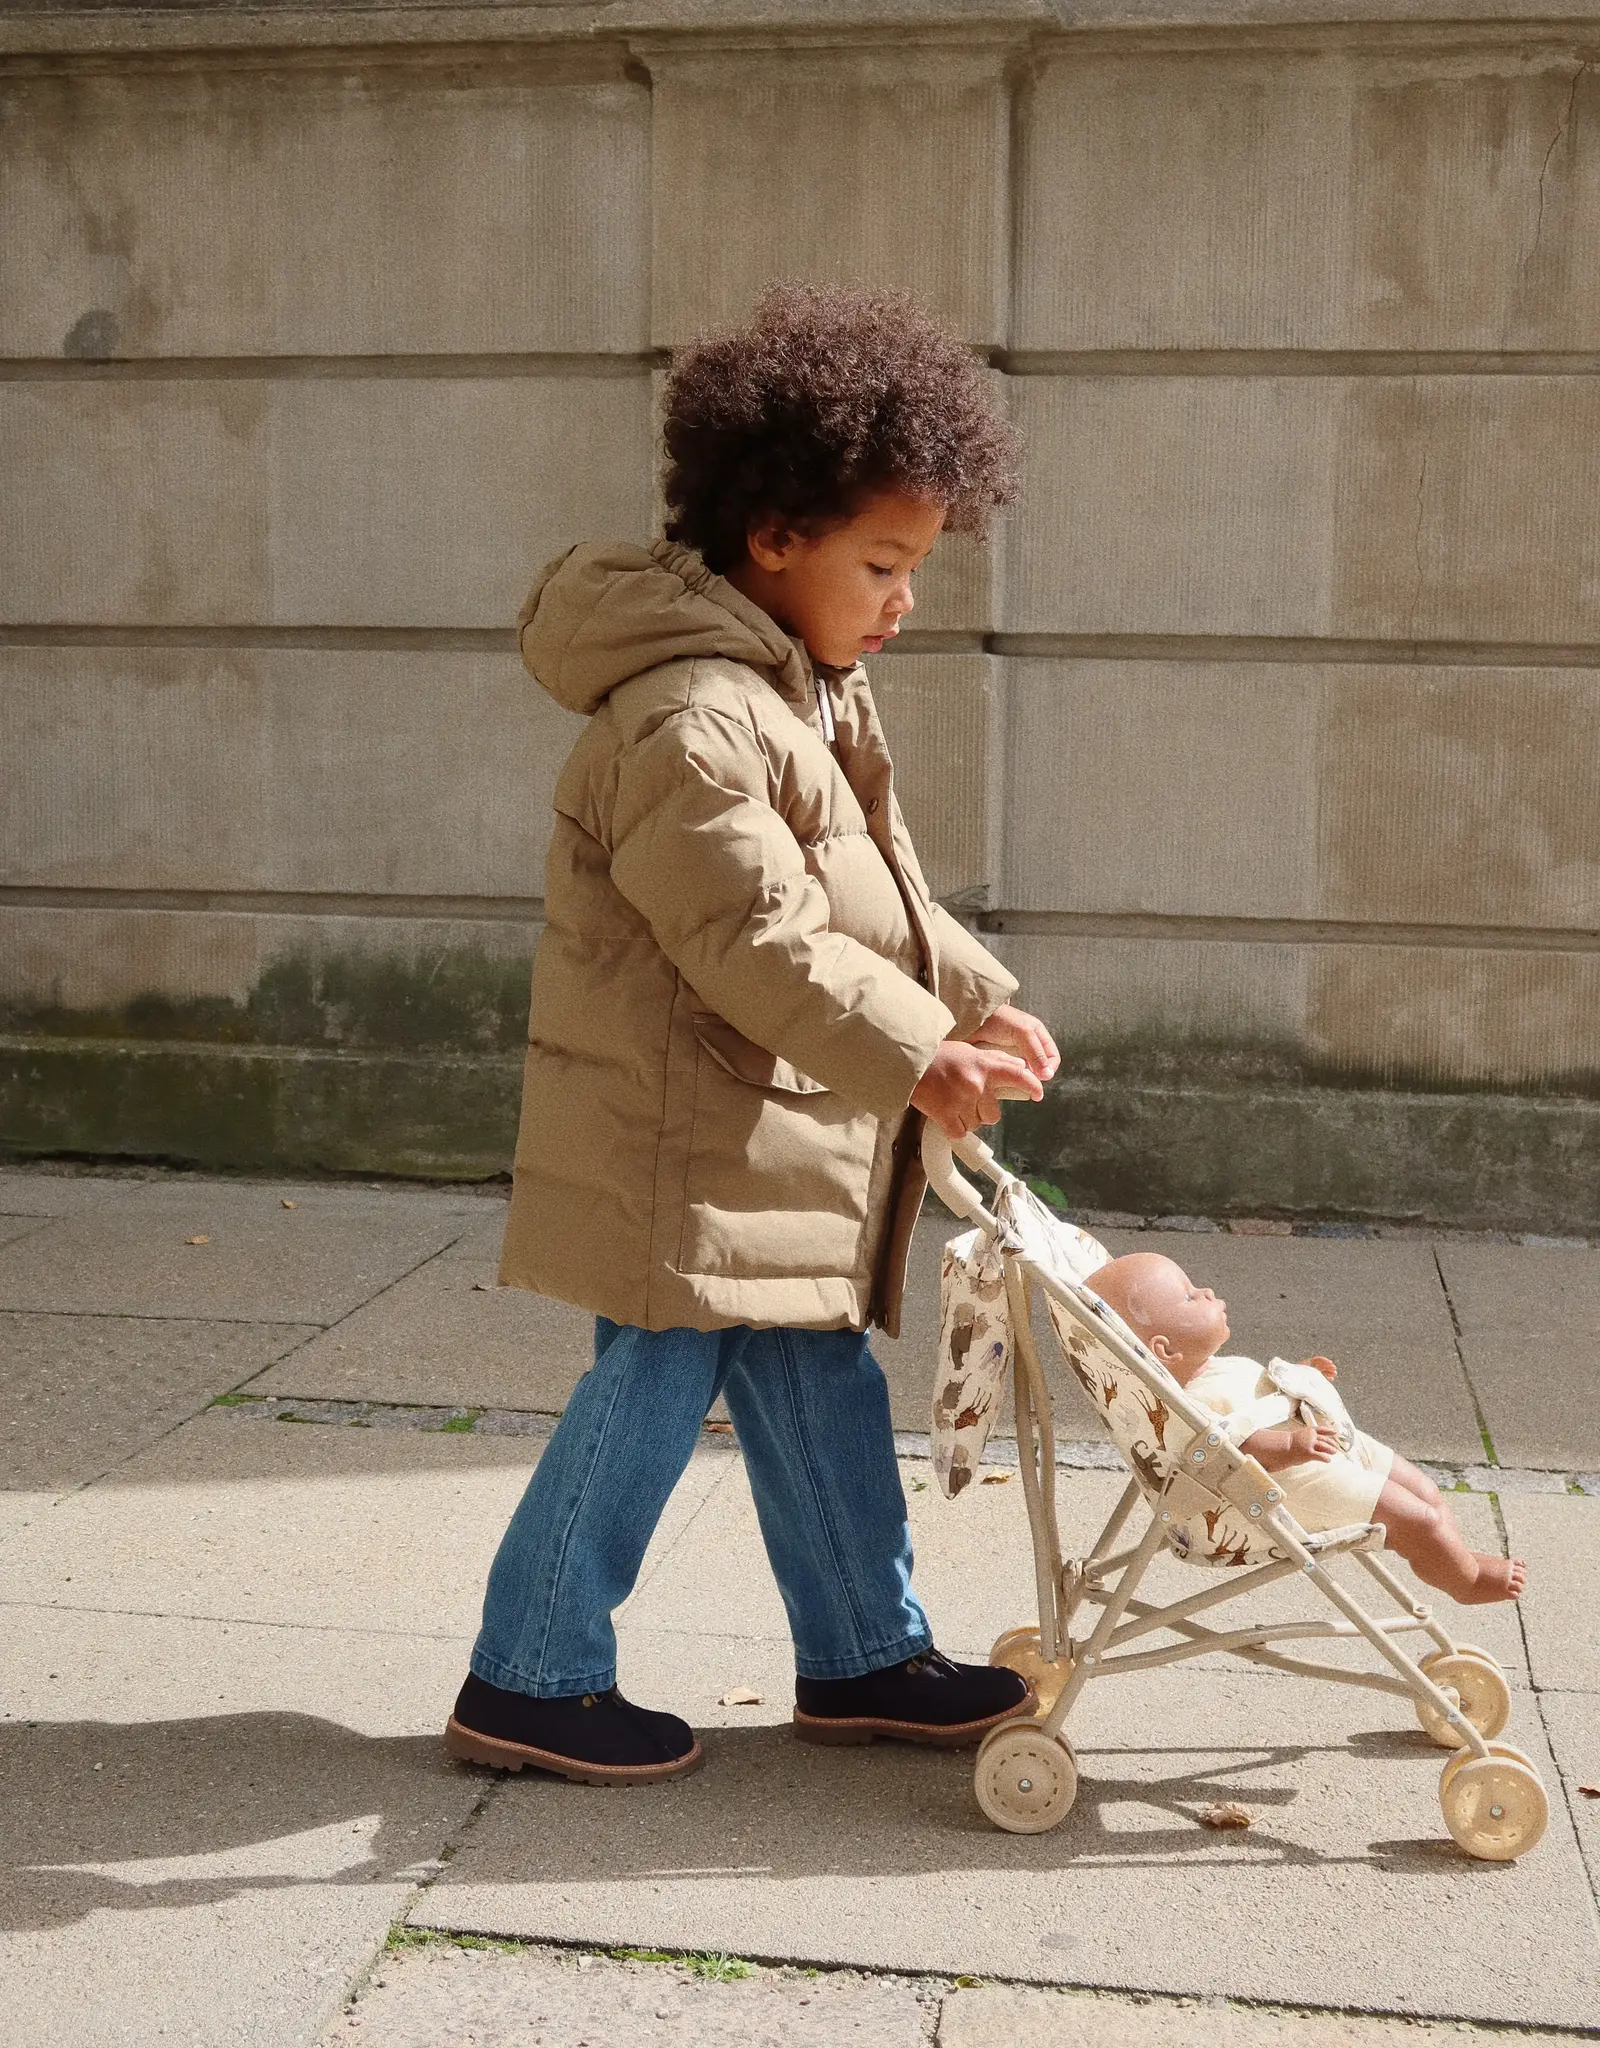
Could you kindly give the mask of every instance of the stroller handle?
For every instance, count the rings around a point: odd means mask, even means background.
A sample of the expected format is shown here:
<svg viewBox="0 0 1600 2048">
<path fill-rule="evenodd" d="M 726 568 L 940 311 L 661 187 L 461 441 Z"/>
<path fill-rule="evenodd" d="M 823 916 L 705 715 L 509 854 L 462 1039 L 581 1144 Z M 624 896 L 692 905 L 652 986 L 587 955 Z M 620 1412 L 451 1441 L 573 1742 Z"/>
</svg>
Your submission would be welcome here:
<svg viewBox="0 0 1600 2048">
<path fill-rule="evenodd" d="M 956 1169 L 956 1159 L 1002 1186 L 1012 1177 L 987 1144 L 974 1133 L 954 1144 L 936 1124 L 929 1120 L 925 1122 L 921 1142 L 922 1163 L 931 1189 L 954 1213 L 991 1231 L 999 1230 L 998 1220 L 985 1204 L 978 1189 Z M 1024 1091 L 1000 1091 L 1011 1099 L 1026 1099 Z"/>
</svg>

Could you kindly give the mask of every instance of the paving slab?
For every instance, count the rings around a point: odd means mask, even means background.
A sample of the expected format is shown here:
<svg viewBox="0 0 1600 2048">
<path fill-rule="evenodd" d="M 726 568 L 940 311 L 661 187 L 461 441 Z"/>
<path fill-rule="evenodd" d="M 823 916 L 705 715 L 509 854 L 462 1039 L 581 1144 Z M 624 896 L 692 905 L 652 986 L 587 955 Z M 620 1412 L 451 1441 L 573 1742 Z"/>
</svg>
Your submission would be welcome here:
<svg viewBox="0 0 1600 2048">
<path fill-rule="evenodd" d="M 1518 1605 L 1526 1637 L 1531 1673 L 1536 1687 L 1600 1694 L 1600 1500 L 1575 1494 L 1560 1497 L 1508 1495 L 1499 1500 L 1510 1554 L 1525 1558 L 1529 1582 Z"/>
<path fill-rule="evenodd" d="M 44 1227 L 50 1219 L 30 1214 L 0 1214 L 0 1245 L 31 1235 L 34 1231 Z"/>
<path fill-rule="evenodd" d="M 477 1631 L 486 1569 L 534 1463 L 538 1446 L 519 1439 L 246 1422 L 216 1409 L 185 1425 L 101 1484 L 59 1502 L 16 1533 L 0 1555 L 0 1602 L 245 1619 L 333 1631 L 444 1635 L 469 1640 Z M 644 1565 L 647 1573 L 733 1463 L 725 1451 L 698 1456 L 671 1501 Z"/>
<path fill-rule="evenodd" d="M 58 1221 L 0 1249 L 0 1309 L 329 1324 L 375 1295 L 460 1235 L 460 1221 L 437 1202 L 324 1189 L 177 1181 L 143 1185 L 133 1198 Z"/>
<path fill-rule="evenodd" d="M 478 1196 L 476 1209 L 466 1212 L 467 1219 L 461 1235 L 443 1255 L 448 1258 L 460 1258 L 497 1268 L 510 1204 L 490 1193 Z"/>
<path fill-rule="evenodd" d="M 47 1508 L 53 1504 L 59 1496 L 50 1492 L 13 1488 L 0 1491 L 0 1546 L 25 1527 Z"/>
<path fill-rule="evenodd" d="M 495 1284 L 504 1210 L 472 1222 L 438 1259 L 425 1265 L 262 1380 L 259 1391 L 317 1397 L 513 1408 L 559 1414 L 592 1358 L 593 1316 L 566 1303 Z M 874 1332 L 873 1349 L 889 1381 L 893 1423 L 898 1430 L 927 1431 L 938 1338 L 938 1276 L 943 1243 L 959 1226 L 940 1210 L 924 1216 L 916 1234 L 902 1337 L 895 1340 Z M 1059 1398 L 1077 1403 L 1079 1434 L 1098 1434 L 1098 1423 L 1059 1365 L 1051 1367 Z M 1001 1420 L 999 1434 L 1015 1434 L 1010 1420 Z M 726 1417 L 720 1401 L 712 1413 Z"/>
<path fill-rule="evenodd" d="M 7 1819 L 0 1859 L 0 1970 L 7 1987 L 8 2039 L 73 2048 L 86 2042 L 309 2043 L 341 2006 L 348 1986 L 482 1795 L 476 1777 L 446 1760 L 437 1734 L 438 1696 L 459 1665 L 458 1646 L 407 1638 L 345 1640 L 331 1657 L 326 1638 L 277 1627 L 33 1611 L 7 1644 L 7 1716 L 0 1724 L 0 1793 Z"/>
<path fill-rule="evenodd" d="M 1554 1784 L 1548 1788 L 1553 1799 L 1563 1795 L 1570 1810 L 1593 1885 L 1600 1896 L 1600 1702 L 1591 1694 L 1549 1692 L 1540 1696 L 1540 1709 L 1560 1774 L 1560 1793 Z"/>
<path fill-rule="evenodd" d="M 824 1976 L 760 1969 L 731 1982 L 706 1981 L 685 1967 L 536 1950 L 514 1954 L 464 1950 L 443 1941 L 386 1954 L 353 2007 L 324 2038 L 354 2048 L 440 2048 L 441 2043 L 472 2043 L 474 2048 L 530 2048 L 530 2044 L 614 2043 L 629 2048 L 873 2048 L 925 2048 L 931 2017 L 912 1986 L 851 1973 Z"/>
<path fill-rule="evenodd" d="M 1087 1693 L 1076 1734 L 1083 1776 L 1077 1805 L 1060 1830 L 1040 1837 L 1007 1836 L 987 1827 L 972 1801 L 970 1756 L 881 1746 L 846 1751 L 806 1747 L 777 1727 L 707 1730 L 705 1770 L 625 1804 L 550 1780 L 508 1784 L 411 1917 L 424 1924 L 543 1939 L 699 1949 L 850 1965 L 1340 2007 L 1352 1994 L 1374 2010 L 1564 2026 L 1597 2021 L 1594 1907 L 1568 1816 L 1560 1807 L 1539 1850 L 1514 1866 L 1473 1865 L 1447 1840 L 1437 1808 L 1438 1756 L 1395 1701 L 1364 1695 L 1354 1733 L 1342 1694 L 1277 1677 L 1160 1671 Z M 1219 1800 L 1241 1800 L 1256 1816 L 1250 1831 L 1217 1833 L 1199 1825 L 1199 1810 Z M 1553 1782 L 1554 1768 L 1536 1727 L 1525 1741 Z"/>
<path fill-rule="evenodd" d="M 906 1460 L 901 1465 L 916 1560 L 914 1582 L 943 1648 L 952 1655 L 982 1659 L 1001 1629 L 1034 1623 L 1037 1615 L 1031 1544 L 1020 1479 L 993 1471 L 954 1501 L 944 1499 L 926 1462 Z M 737 1462 L 728 1481 L 620 1613 L 632 1626 L 668 1630 L 714 1629 L 718 1634 L 787 1641 L 786 1618 L 764 1554 L 744 1466 Z M 1391 1560 L 1403 1581 L 1416 1587 L 1448 1630 L 1491 1651 L 1517 1686 L 1528 1683 L 1522 1635 L 1514 1604 L 1465 1609 L 1418 1584 L 1400 1560 Z M 1064 1471 L 1058 1475 L 1058 1513 L 1067 1554 L 1087 1552 L 1123 1487 L 1119 1475 Z M 1290 1579 L 1248 1595 L 1210 1618 L 1213 1626 L 1232 1627 L 1250 1620 L 1335 1619 L 1331 1611 Z M 1144 1584 L 1148 1597 L 1165 1603 L 1192 1595 L 1208 1583 L 1200 1569 L 1163 1557 L 1154 1564 Z M 1477 1548 L 1504 1554 L 1493 1503 L 1480 1495 L 1452 1497 L 1464 1533 Z M 1390 1612 L 1386 1597 L 1359 1564 L 1342 1559 L 1334 1573 L 1376 1613 Z M 1363 1644 L 1327 1643 L 1310 1652 L 1333 1662 L 1371 1669 L 1373 1653 Z M 1203 1659 L 1203 1668 L 1239 1669 L 1237 1662 L 1216 1656 Z M 1414 1649 L 1430 1647 L 1420 1635 L 1410 1639 Z"/>
<path fill-rule="evenodd" d="M 1438 1254 L 1460 1326 L 1463 1355 L 1501 1463 L 1580 1471 L 1600 1466 L 1600 1415 L 1593 1397 L 1600 1330 L 1600 1249 L 1538 1249 L 1509 1245 L 1442 1243 Z"/>
<path fill-rule="evenodd" d="M 6 1408 L 0 1427 L 0 1485 L 66 1488 L 85 1482 L 157 1439 L 215 1396 L 235 1386 L 315 1333 L 315 1326 L 0 1312 L 0 1355 L 4 1360 Z"/>
<path fill-rule="evenodd" d="M 593 1317 L 569 1305 L 519 1289 L 496 1287 L 494 1263 L 459 1255 L 459 1245 L 410 1274 L 257 1381 L 251 1392 L 324 1398 L 491 1407 L 559 1413 L 593 1358 Z"/>
<path fill-rule="evenodd" d="M 44 1165 L 36 1167 L 0 1167 L 0 1213 L 10 1216 L 58 1217 L 83 1213 L 124 1199 L 149 1184 L 142 1174 L 123 1172 L 102 1173 L 67 1171 Z"/>
<path fill-rule="evenodd" d="M 1402 1559 L 1385 1554 L 1384 1562 L 1456 1639 L 1486 1648 L 1502 1666 L 1513 1689 L 1526 1689 L 1530 1683 L 1519 1605 L 1513 1601 L 1464 1607 L 1418 1581 Z M 1337 1618 L 1292 1577 L 1241 1598 L 1237 1608 L 1221 1607 L 1213 1617 L 1199 1617 L 1218 1627 L 1240 1625 L 1247 1619 Z M 1505 1555 L 1506 1548 L 1492 1500 L 1480 1495 L 1451 1494 L 1449 1501 L 1468 1543 L 1489 1554 Z M 1152 1599 L 1168 1602 L 1200 1590 L 1206 1581 L 1202 1569 L 1165 1556 L 1154 1564 L 1145 1582 Z M 1331 1561 L 1330 1572 L 1374 1614 L 1393 1612 L 1385 1594 L 1356 1559 L 1345 1557 Z M 1374 1656 L 1364 1643 L 1335 1641 L 1308 1645 L 1306 1653 L 1324 1662 L 1374 1669 Z M 1413 1655 L 1425 1655 L 1433 1646 L 1421 1633 L 1400 1638 Z M 1200 1660 L 1201 1668 L 1238 1669 L 1237 1661 L 1217 1655 Z M 1513 1709 L 1518 1721 L 1532 1710 L 1525 1701 Z M 1349 1710 L 1358 1717 L 1363 1709 L 1355 1704 Z"/>
<path fill-rule="evenodd" d="M 1361 1428 L 1414 1458 L 1480 1462 L 1484 1448 L 1430 1243 L 1419 1241 L 1343 1240 L 1108 1230 L 1102 1234 L 1109 1249 L 1162 1251 L 1227 1299 L 1232 1330 L 1228 1350 L 1257 1358 L 1327 1355 L 1338 1365 L 1340 1388 Z"/>
<path fill-rule="evenodd" d="M 1222 2001 L 1188 2002 L 1129 1998 L 1061 1989 L 982 1986 L 949 1994 L 943 2002 L 937 2041 L 942 2048 L 1115 2048 L 1138 2042 L 1142 2048 L 1467 2048 L 1474 2040 L 1506 2047 L 1506 2035 L 1458 2023 L 1379 2018 L 1352 2013 L 1322 2013 L 1244 2006 Z M 1518 2029 L 1518 2044 L 1572 2042 L 1583 2036 Z"/>
</svg>

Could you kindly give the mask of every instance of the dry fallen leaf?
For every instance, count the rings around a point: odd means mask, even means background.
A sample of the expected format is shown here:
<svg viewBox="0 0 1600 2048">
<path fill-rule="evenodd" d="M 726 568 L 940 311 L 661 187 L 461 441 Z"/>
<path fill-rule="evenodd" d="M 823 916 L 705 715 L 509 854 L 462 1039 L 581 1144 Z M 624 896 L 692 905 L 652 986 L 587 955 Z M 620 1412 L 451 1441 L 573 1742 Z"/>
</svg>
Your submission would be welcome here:
<svg viewBox="0 0 1600 2048">
<path fill-rule="evenodd" d="M 1012 1474 L 1008 1472 L 996 1472 L 983 1475 L 981 1483 L 988 1485 L 998 1485 L 1008 1483 Z"/>
<path fill-rule="evenodd" d="M 1580 1784 L 1578 1789 L 1583 1796 L 1591 1798 L 1600 1798 L 1600 1785 Z"/>
<path fill-rule="evenodd" d="M 284 1210 L 295 1210 L 298 1206 L 297 1201 L 286 1198 L 282 1198 L 280 1205 Z"/>
<path fill-rule="evenodd" d="M 1202 1825 L 1214 1829 L 1237 1829 L 1248 1828 L 1253 1818 L 1246 1808 L 1234 1802 L 1226 1802 L 1214 1805 L 1202 1810 L 1198 1818 Z"/>
<path fill-rule="evenodd" d="M 719 1704 L 723 1706 L 734 1706 L 757 1705 L 763 1703 L 762 1695 L 751 1688 L 739 1686 L 731 1688 L 720 1697 Z"/>
<path fill-rule="evenodd" d="M 210 1240 L 208 1236 L 203 1234 L 186 1237 L 185 1244 L 192 1246 L 201 1246 L 209 1244 Z"/>
<path fill-rule="evenodd" d="M 731 1423 L 726 1421 L 707 1421 L 704 1426 L 708 1432 L 720 1434 L 733 1434 L 733 1427 Z"/>
<path fill-rule="evenodd" d="M 490 1283 L 477 1282 L 472 1284 L 472 1291 L 492 1291 Z"/>
</svg>

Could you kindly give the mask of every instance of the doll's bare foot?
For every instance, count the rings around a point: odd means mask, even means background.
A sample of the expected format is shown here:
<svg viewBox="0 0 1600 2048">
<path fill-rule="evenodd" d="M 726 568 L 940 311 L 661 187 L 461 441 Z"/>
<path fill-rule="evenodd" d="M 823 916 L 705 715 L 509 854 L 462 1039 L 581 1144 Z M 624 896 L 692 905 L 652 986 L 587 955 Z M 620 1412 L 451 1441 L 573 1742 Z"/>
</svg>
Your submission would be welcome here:
<svg viewBox="0 0 1600 2048">
<path fill-rule="evenodd" d="M 1414 1477 L 1424 1492 L 1413 1491 L 1409 1482 L 1415 1470 L 1396 1459 L 1397 1474 L 1385 1482 L 1372 1516 L 1385 1528 L 1387 1546 L 1407 1561 L 1420 1579 L 1462 1605 L 1485 1604 L 1518 1597 L 1526 1580 L 1523 1562 L 1475 1552 L 1467 1546 L 1447 1500 L 1418 1472 Z"/>
<path fill-rule="evenodd" d="M 1525 1587 L 1526 1569 L 1523 1561 L 1478 1553 L 1471 1553 L 1477 1568 L 1473 1584 L 1453 1593 L 1453 1597 L 1461 1604 L 1484 1604 L 1519 1597 Z"/>
</svg>

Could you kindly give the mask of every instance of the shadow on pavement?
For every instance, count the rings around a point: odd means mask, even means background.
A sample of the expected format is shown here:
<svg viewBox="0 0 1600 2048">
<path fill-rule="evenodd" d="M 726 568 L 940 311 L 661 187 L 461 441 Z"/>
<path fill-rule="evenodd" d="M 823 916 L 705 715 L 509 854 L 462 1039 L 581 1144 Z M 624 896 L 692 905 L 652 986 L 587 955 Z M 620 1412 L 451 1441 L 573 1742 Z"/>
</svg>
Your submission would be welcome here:
<svg viewBox="0 0 1600 2048">
<path fill-rule="evenodd" d="M 971 1796 L 972 1755 L 887 1745 L 822 1751 L 796 1743 L 786 1726 L 706 1730 L 707 1768 L 690 1780 L 624 1793 L 582 1787 L 533 1771 L 513 1780 L 474 1856 L 476 1882 L 608 1881 L 747 1872 L 787 1877 L 1192 1863 L 1196 1858 L 1306 1865 L 1355 1862 L 1437 1873 L 1450 1845 L 1431 1840 L 1374 1842 L 1365 1855 L 1321 1855 L 1274 1828 L 1298 1801 L 1294 1772 L 1355 1751 L 1373 1777 L 1371 1813 L 1392 1815 L 1381 1781 L 1387 1765 L 1420 1761 L 1423 1738 L 1358 1735 L 1348 1744 L 1085 1748 L 1078 1804 L 1060 1830 L 1038 1837 L 1005 1836 L 985 1823 Z M 368 1737 L 325 1719 L 280 1711 L 142 1723 L 9 1723 L 0 1728 L 0 1791 L 7 1817 L 0 1881 L 0 1924 L 13 1929 L 64 1925 L 97 1911 L 215 1902 L 245 1892 L 309 1883 L 362 1884 L 423 1876 L 494 1779 L 449 1761 L 435 1736 Z M 1249 1831 L 1217 1833 L 1198 1824 L 1203 1808 L 1239 1800 L 1253 1815 Z"/>
</svg>

